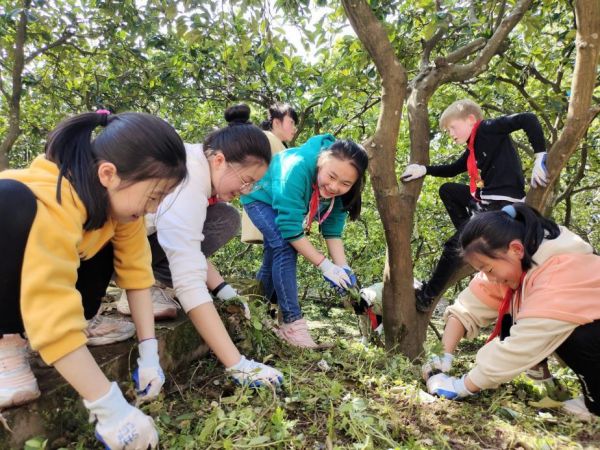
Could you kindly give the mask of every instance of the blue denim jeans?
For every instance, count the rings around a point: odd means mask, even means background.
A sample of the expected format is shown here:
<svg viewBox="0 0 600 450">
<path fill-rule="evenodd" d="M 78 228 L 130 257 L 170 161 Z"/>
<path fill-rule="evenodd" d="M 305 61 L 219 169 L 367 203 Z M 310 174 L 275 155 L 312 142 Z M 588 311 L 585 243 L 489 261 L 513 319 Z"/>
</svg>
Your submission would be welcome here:
<svg viewBox="0 0 600 450">
<path fill-rule="evenodd" d="M 258 201 L 243 205 L 246 212 L 254 224 L 263 234 L 264 243 L 263 260 L 262 265 L 257 275 L 257 279 L 263 284 L 265 298 L 270 299 L 275 292 L 284 323 L 290 323 L 302 318 L 302 314 L 298 299 L 298 290 L 296 274 L 297 258 L 297 251 L 282 236 L 275 222 L 277 213 L 269 204 Z"/>
</svg>

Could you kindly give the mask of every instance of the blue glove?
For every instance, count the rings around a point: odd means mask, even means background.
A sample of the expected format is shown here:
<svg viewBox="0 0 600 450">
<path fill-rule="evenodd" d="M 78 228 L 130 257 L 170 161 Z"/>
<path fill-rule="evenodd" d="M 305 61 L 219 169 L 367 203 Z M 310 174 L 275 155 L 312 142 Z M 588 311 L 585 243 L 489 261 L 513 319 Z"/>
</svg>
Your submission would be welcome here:
<svg viewBox="0 0 600 450">
<path fill-rule="evenodd" d="M 243 354 L 240 360 L 237 364 L 226 369 L 236 383 L 240 385 L 246 385 L 252 388 L 260 387 L 266 384 L 269 384 L 277 386 L 283 382 L 283 376 L 281 372 L 265 364 L 257 362 L 253 360 L 247 360 Z"/>
<path fill-rule="evenodd" d="M 90 422 L 96 422 L 95 429 L 96 438 L 109 450 L 136 449 L 146 449 L 150 446 L 153 450 L 158 444 L 158 434 L 154 424 L 153 419 L 128 403 L 123 396 L 117 384 L 113 382 L 109 391 L 105 396 L 92 402 L 83 401 L 84 405 L 90 412 Z"/>
<path fill-rule="evenodd" d="M 165 381 L 165 377 L 159 363 L 157 339 L 153 338 L 142 341 L 138 347 L 140 357 L 137 360 L 138 366 L 133 373 L 133 379 L 137 396 L 137 404 L 153 400 L 158 396 Z"/>
<path fill-rule="evenodd" d="M 348 276 L 350 280 L 350 285 L 347 287 L 357 287 L 357 277 L 349 266 L 345 265 L 346 266 L 342 266 L 342 267 Z"/>
<path fill-rule="evenodd" d="M 427 388 L 429 393 L 452 400 L 458 400 L 473 395 L 465 386 L 465 381 L 466 375 L 460 378 L 451 377 L 443 373 L 439 373 L 430 377 L 427 381 Z"/>
</svg>

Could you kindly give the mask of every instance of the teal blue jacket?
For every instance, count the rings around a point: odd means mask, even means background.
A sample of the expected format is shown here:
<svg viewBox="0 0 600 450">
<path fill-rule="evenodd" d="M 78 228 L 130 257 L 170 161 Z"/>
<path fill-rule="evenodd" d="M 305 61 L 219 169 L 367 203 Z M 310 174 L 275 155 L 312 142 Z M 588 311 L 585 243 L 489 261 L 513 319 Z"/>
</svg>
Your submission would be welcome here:
<svg viewBox="0 0 600 450">
<path fill-rule="evenodd" d="M 302 146 L 288 149 L 274 155 L 267 171 L 252 193 L 241 197 L 242 204 L 247 204 L 258 201 L 271 205 L 277 213 L 276 224 L 284 239 L 291 242 L 304 236 L 304 230 L 303 223 L 308 211 L 312 190 L 312 185 L 316 182 L 317 168 L 317 162 L 320 152 L 328 148 L 335 142 L 335 138 L 329 134 L 325 134 L 312 137 Z M 326 238 L 341 238 L 347 215 L 343 208 L 341 198 L 337 197 L 330 214 L 320 227 L 322 235 Z M 329 207 L 328 201 L 325 205 L 321 204 L 321 209 Z"/>
</svg>

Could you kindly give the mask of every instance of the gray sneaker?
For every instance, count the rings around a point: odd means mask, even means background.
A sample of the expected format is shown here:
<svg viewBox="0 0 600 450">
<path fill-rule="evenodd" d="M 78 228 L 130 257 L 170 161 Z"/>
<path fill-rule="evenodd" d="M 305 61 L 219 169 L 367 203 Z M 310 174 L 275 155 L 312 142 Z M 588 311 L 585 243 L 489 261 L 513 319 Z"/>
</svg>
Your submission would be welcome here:
<svg viewBox="0 0 600 450">
<path fill-rule="evenodd" d="M 122 319 L 108 317 L 99 314 L 87 322 L 88 326 L 84 331 L 88 338 L 87 346 L 99 346 L 124 341 L 134 336 L 136 330 L 135 326 L 132 322 Z"/>
</svg>

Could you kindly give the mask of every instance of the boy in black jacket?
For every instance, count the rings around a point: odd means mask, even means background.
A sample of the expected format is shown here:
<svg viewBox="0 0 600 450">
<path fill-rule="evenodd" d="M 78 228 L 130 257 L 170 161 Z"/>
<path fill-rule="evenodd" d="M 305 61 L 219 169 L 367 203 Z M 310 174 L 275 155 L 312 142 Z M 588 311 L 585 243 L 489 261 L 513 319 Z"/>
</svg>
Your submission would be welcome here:
<svg viewBox="0 0 600 450">
<path fill-rule="evenodd" d="M 469 172 L 470 186 L 457 183 L 445 183 L 439 188 L 440 197 L 457 231 L 445 242 L 442 255 L 429 281 L 425 282 L 421 288 L 415 291 L 417 309 L 422 312 L 428 312 L 434 300 L 441 292 L 457 268 L 461 266 L 457 248 L 459 231 L 473 213 L 489 210 L 497 210 L 508 204 L 525 201 L 525 182 L 520 160 L 510 138 L 510 133 L 517 130 L 524 130 L 535 153 L 535 163 L 532 171 L 531 186 L 546 186 L 547 173 L 545 165 L 546 153 L 543 132 L 537 117 L 531 113 L 524 113 L 484 120 L 481 108 L 473 101 L 465 99 L 452 103 L 443 113 L 440 119 L 440 127 L 448 132 L 457 144 L 467 144 L 465 151 L 456 161 L 450 164 L 431 166 L 412 164 L 407 167 L 401 178 L 404 182 L 415 180 L 425 175 L 444 177 L 453 177 L 464 172 Z"/>
</svg>

